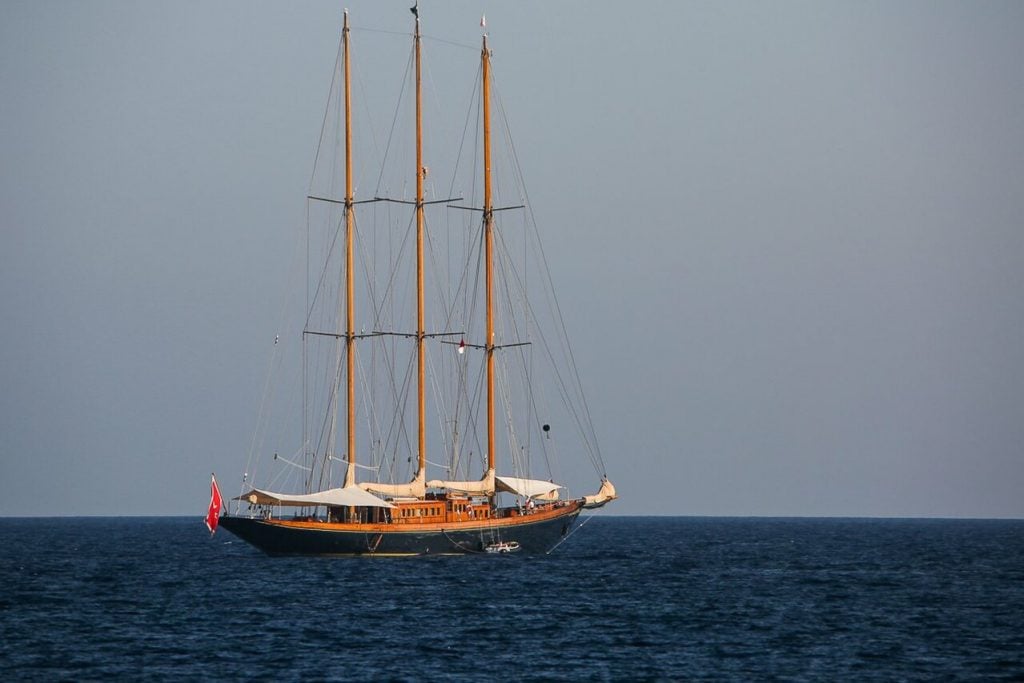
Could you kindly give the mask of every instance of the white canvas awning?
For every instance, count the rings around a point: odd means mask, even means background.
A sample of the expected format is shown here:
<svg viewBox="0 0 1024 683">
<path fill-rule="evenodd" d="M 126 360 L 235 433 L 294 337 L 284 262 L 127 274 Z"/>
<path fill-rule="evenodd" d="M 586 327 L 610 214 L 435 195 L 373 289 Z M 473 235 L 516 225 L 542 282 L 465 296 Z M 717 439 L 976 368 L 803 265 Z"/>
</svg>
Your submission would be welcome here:
<svg viewBox="0 0 1024 683">
<path fill-rule="evenodd" d="M 395 508 L 395 506 L 356 486 L 341 488 L 335 488 L 309 494 L 285 494 L 262 490 L 254 488 L 234 499 L 249 502 L 253 504 L 299 507 L 316 505 Z"/>
<path fill-rule="evenodd" d="M 512 493 L 531 498 L 557 499 L 557 490 L 565 487 L 549 481 L 502 476 L 495 476 L 498 490 Z"/>
</svg>

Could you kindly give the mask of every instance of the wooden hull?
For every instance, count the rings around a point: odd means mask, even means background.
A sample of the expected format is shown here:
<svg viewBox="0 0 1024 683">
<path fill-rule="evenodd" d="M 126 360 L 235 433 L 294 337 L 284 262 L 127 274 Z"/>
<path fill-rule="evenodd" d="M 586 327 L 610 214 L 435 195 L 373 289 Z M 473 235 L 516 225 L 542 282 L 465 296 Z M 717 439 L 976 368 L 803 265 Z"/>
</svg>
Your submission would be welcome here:
<svg viewBox="0 0 1024 683">
<path fill-rule="evenodd" d="M 338 523 L 225 515 L 220 520 L 220 525 L 241 539 L 270 555 L 360 555 L 397 556 L 439 554 L 482 554 L 486 545 L 500 541 L 518 541 L 523 552 L 537 554 L 547 553 L 569 533 L 582 508 L 581 503 L 575 501 L 566 505 L 526 515 L 475 521 L 462 521 L 439 523 L 396 523 L 378 524 Z"/>
</svg>

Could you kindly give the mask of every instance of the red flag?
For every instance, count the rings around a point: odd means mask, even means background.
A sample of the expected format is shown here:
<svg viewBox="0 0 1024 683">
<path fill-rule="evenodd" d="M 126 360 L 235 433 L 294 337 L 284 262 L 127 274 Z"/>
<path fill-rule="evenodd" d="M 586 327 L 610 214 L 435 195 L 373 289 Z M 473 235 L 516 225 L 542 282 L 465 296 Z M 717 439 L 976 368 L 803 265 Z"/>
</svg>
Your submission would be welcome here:
<svg viewBox="0 0 1024 683">
<path fill-rule="evenodd" d="M 220 492 L 214 475 L 211 475 L 211 500 L 205 522 L 212 535 L 215 533 L 219 520 L 219 515 L 222 505 L 222 497 Z"/>
</svg>

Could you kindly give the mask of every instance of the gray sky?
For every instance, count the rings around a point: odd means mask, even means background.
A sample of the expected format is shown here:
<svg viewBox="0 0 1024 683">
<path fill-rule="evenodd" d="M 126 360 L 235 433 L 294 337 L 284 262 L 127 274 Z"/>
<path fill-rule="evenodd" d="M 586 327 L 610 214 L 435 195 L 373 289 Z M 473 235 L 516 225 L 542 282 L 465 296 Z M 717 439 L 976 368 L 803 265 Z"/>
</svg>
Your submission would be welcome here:
<svg viewBox="0 0 1024 683">
<path fill-rule="evenodd" d="M 695 515 L 1024 516 L 1024 69 L 1024 4 L 1017 2 L 445 2 L 422 2 L 425 34 L 475 46 L 485 12 L 501 90 L 539 223 L 551 230 L 546 244 L 611 478 L 623 496 L 610 513 Z M 293 234 L 300 222 L 342 17 L 340 2 L 73 2 L 5 0 L 0 6 L 0 318 L 0 514 L 203 514 L 211 471 L 234 481 L 250 445 Z M 355 26 L 408 32 L 408 2 L 350 2 Z M 363 31 L 359 41 L 395 38 Z"/>
</svg>

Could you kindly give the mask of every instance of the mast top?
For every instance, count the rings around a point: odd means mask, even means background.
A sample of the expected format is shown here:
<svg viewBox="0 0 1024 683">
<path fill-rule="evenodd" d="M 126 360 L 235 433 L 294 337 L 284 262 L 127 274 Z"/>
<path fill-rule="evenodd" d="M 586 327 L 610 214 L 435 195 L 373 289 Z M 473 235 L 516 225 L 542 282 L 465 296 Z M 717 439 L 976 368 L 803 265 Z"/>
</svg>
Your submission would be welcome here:
<svg viewBox="0 0 1024 683">
<path fill-rule="evenodd" d="M 410 7 L 410 12 L 414 15 L 415 19 L 415 31 L 414 36 L 419 39 L 420 33 L 420 20 L 418 12 L 418 0 L 416 0 L 413 7 Z"/>
</svg>

